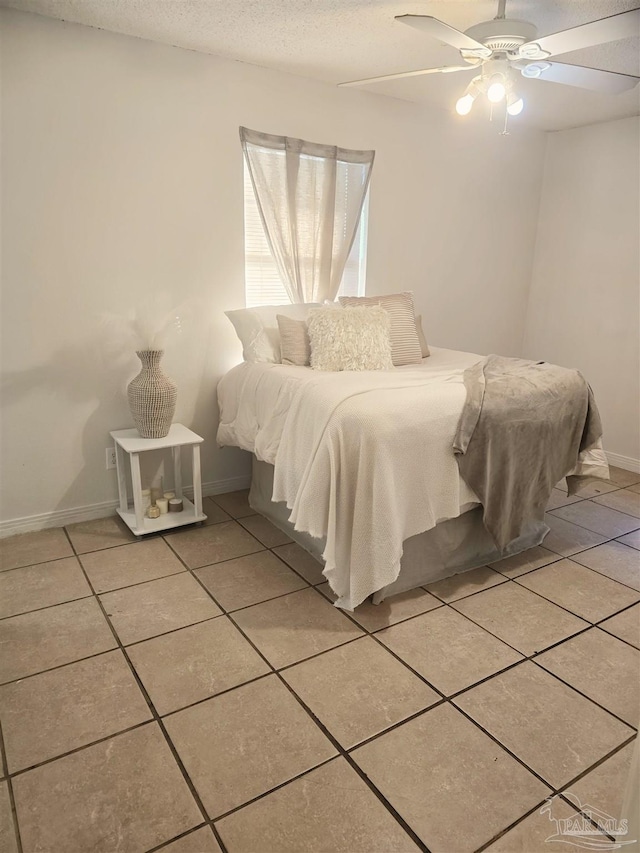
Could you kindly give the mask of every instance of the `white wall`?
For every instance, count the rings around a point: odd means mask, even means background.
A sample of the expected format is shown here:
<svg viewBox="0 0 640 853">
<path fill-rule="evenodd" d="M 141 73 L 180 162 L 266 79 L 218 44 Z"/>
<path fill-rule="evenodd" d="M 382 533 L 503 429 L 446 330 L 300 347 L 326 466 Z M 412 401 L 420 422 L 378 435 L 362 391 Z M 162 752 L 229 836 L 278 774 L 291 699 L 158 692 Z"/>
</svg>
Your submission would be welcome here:
<svg viewBox="0 0 640 853">
<path fill-rule="evenodd" d="M 549 134 L 547 149 L 536 250 L 525 335 L 524 356 L 580 369 L 592 386 L 603 418 L 605 450 L 627 458 L 617 461 L 630 467 L 640 459 L 640 124 L 639 118 L 629 119 Z"/>
<path fill-rule="evenodd" d="M 493 125 L 460 121 L 443 112 L 154 43 L 2 9 L 3 258 L 2 263 L 2 493 L 0 522 L 112 501 L 116 496 L 115 473 L 105 471 L 104 454 L 109 431 L 131 425 L 123 389 L 138 370 L 135 354 L 117 360 L 99 320 L 102 311 L 126 311 L 131 305 L 160 293 L 170 302 L 195 301 L 197 314 L 168 349 L 163 365 L 180 388 L 176 418 L 205 436 L 203 481 L 217 484 L 248 472 L 247 458 L 239 451 L 215 448 L 217 379 L 240 358 L 240 348 L 222 311 L 244 305 L 242 175 L 238 125 L 377 152 L 371 191 L 368 273 L 368 292 L 414 289 L 431 343 L 485 353 L 519 354 L 533 253 L 545 136 L 532 131 L 501 138 Z"/>
</svg>

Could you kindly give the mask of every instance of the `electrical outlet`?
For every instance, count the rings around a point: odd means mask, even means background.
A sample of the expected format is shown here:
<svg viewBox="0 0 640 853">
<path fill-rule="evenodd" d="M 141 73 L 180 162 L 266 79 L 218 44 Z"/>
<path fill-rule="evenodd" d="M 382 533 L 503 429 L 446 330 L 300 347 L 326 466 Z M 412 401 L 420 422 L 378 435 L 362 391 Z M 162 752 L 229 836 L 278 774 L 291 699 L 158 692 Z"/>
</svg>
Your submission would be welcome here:
<svg viewBox="0 0 640 853">
<path fill-rule="evenodd" d="M 109 447 L 105 449 L 106 459 L 106 469 L 108 470 L 116 468 L 116 451 L 114 447 Z"/>
</svg>

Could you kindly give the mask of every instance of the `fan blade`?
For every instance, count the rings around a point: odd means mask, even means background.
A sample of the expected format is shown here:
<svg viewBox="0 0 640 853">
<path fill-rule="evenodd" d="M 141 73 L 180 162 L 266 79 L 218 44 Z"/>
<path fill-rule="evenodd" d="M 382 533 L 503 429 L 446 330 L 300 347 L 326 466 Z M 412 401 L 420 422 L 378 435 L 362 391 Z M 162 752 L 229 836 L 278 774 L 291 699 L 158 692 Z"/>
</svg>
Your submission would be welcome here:
<svg viewBox="0 0 640 853">
<path fill-rule="evenodd" d="M 530 63 L 522 68 L 523 77 L 538 79 L 573 86 L 607 94 L 617 94 L 630 89 L 637 85 L 640 81 L 638 77 L 580 66 L 553 62 L 543 62 L 539 63 Z M 532 69 L 536 69 L 535 74 Z"/>
<path fill-rule="evenodd" d="M 491 56 L 491 50 L 472 38 L 441 21 L 431 16 L 415 15 L 408 14 L 395 16 L 395 20 L 410 25 L 434 38 L 461 50 L 471 50 L 485 57 Z"/>
<path fill-rule="evenodd" d="M 372 83 L 396 79 L 413 77 L 436 73 L 448 73 L 472 70 L 477 66 L 471 65 L 463 66 L 448 66 L 432 68 L 396 73 L 358 80 L 339 83 L 338 86 L 343 87 L 357 86 Z"/>
<path fill-rule="evenodd" d="M 640 8 L 625 12 L 536 39 L 520 46 L 519 55 L 532 58 L 542 58 L 544 54 L 551 56 L 562 54 L 630 37 L 640 35 Z M 536 52 L 536 46 L 542 52 Z"/>
</svg>

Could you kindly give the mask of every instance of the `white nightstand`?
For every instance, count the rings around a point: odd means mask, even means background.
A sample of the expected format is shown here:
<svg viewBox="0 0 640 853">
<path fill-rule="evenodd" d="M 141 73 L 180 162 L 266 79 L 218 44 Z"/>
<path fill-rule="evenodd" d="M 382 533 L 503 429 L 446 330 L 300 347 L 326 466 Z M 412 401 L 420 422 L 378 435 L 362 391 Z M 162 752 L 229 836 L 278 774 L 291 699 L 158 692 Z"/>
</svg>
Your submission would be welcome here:
<svg viewBox="0 0 640 853">
<path fill-rule="evenodd" d="M 161 439 L 142 439 L 136 429 L 119 430 L 110 433 L 115 443 L 119 498 L 120 504 L 118 513 L 135 535 L 139 536 L 206 520 L 207 516 L 202 513 L 202 501 L 200 459 L 200 446 L 204 439 L 181 424 L 172 424 L 168 435 Z M 154 519 L 146 517 L 143 509 L 139 454 L 145 451 L 171 449 L 173 457 L 174 479 L 174 489 L 177 497 L 183 499 L 183 511 L 166 513 Z M 181 449 L 188 446 L 192 447 L 193 471 L 193 486 L 194 496 L 193 503 L 184 497 L 182 490 Z M 133 494 L 134 509 L 129 508 L 125 470 L 126 461 L 125 454 L 129 455 Z"/>
</svg>

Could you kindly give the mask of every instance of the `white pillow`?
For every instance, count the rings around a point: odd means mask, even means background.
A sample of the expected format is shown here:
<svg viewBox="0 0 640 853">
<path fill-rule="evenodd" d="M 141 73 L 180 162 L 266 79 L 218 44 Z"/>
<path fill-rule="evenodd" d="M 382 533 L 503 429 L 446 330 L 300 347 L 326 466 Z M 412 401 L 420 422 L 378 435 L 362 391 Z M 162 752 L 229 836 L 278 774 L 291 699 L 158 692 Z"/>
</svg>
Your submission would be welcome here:
<svg viewBox="0 0 640 853">
<path fill-rule="evenodd" d="M 313 369 L 329 371 L 356 370 L 380 370 L 392 368 L 390 333 L 390 319 L 388 314 L 381 306 L 346 308 L 339 310 L 333 307 L 323 307 L 310 310 L 307 322 L 311 351 L 310 364 Z"/>
<path fill-rule="evenodd" d="M 340 304 L 346 307 L 373 305 L 379 305 L 389 313 L 391 321 L 391 340 L 393 363 L 397 366 L 409 364 L 420 363 L 423 356 L 416 326 L 415 312 L 412 292 L 406 291 L 399 293 L 379 296 L 365 297 L 339 297 Z"/>
<path fill-rule="evenodd" d="M 280 337 L 277 320 L 278 314 L 295 319 L 306 320 L 310 308 L 318 307 L 320 303 L 301 303 L 238 309 L 225 312 L 226 316 L 230 319 L 243 346 L 243 359 L 248 362 L 268 362 L 281 363 Z"/>
</svg>

